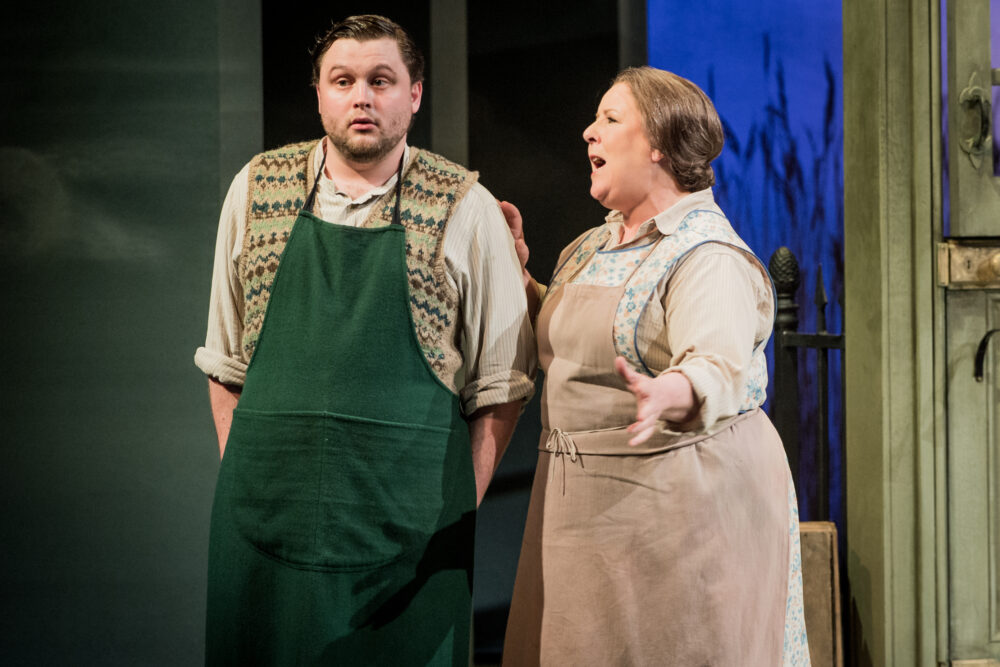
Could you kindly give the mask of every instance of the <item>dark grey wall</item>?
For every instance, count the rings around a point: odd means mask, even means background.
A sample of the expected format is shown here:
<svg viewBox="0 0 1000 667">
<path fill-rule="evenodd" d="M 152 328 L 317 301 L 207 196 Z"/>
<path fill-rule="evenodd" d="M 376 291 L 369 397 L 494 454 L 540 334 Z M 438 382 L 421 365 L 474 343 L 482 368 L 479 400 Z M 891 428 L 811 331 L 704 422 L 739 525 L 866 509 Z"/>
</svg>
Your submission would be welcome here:
<svg viewBox="0 0 1000 667">
<path fill-rule="evenodd" d="M 186 665 L 202 663 L 208 519 L 218 462 L 204 379 L 191 360 L 203 338 L 217 216 L 222 197 L 234 173 L 258 149 L 319 134 L 306 50 L 310 41 L 330 20 L 358 11 L 381 11 L 405 24 L 429 53 L 428 2 L 341 3 L 328 9 L 309 2 L 233 1 L 153 3 L 44 0 L 8 9 L 0 26 L 0 268 L 3 319 L 0 328 L 0 541 L 0 664 Z M 547 278 L 561 247 L 586 227 L 601 223 L 604 211 L 587 196 L 589 170 L 581 135 L 617 66 L 616 2 L 587 0 L 568 10 L 525 3 L 468 3 L 469 162 L 493 194 L 518 203 L 525 215 L 534 273 Z M 479 517 L 476 584 L 476 640 L 481 656 L 498 650 L 515 570 L 539 428 L 537 399 L 529 405 Z M 410 139 L 428 147 L 434 91 L 429 89 Z"/>
<path fill-rule="evenodd" d="M 167 3 L 42 1 L 9 6 L 0 27 L 0 278 L 4 302 L 0 344 L 0 415 L 3 431 L 0 464 L 0 664 L 180 665 L 201 663 L 208 519 L 218 463 L 203 377 L 192 364 L 193 349 L 203 340 L 211 262 L 222 183 L 260 143 L 259 110 L 239 81 L 247 52 L 259 51 L 259 16 L 243 14 L 245 3 L 184 0 Z M 219 86 L 222 68 L 230 73 L 226 86 Z"/>
<path fill-rule="evenodd" d="M 582 0 L 569 6 L 556 3 L 469 3 L 469 48 L 470 164 L 481 173 L 481 179 L 497 197 L 517 203 L 525 219 L 525 232 L 532 254 L 528 267 L 542 280 L 548 279 L 560 250 L 582 231 L 602 223 L 606 210 L 588 196 L 590 167 L 582 131 L 592 122 L 600 99 L 618 70 L 616 2 L 605 0 Z"/>
</svg>

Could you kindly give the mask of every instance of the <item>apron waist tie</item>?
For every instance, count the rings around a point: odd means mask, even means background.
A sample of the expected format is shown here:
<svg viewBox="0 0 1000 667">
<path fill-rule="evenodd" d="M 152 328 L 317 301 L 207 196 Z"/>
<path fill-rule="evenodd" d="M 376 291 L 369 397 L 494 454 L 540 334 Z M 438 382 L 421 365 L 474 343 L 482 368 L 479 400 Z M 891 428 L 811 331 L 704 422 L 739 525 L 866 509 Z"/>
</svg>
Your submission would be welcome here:
<svg viewBox="0 0 1000 667">
<path fill-rule="evenodd" d="M 562 494 L 565 495 L 565 485 L 566 473 L 565 469 L 567 456 L 574 463 L 579 461 L 581 468 L 583 467 L 583 463 L 578 454 L 577 448 L 575 443 L 568 433 L 558 428 L 551 430 L 544 446 L 545 450 L 554 456 L 561 459 L 562 482 L 561 487 Z M 550 475 L 553 468 L 550 465 Z"/>
<path fill-rule="evenodd" d="M 548 430 L 543 427 L 542 436 L 544 443 L 537 448 L 556 455 L 567 454 L 573 462 L 584 455 L 613 456 L 643 456 L 663 453 L 696 444 L 732 427 L 745 419 L 755 418 L 759 411 L 759 407 L 747 412 L 720 420 L 708 431 L 681 432 L 658 428 L 646 442 L 633 447 L 627 443 L 633 436 L 627 429 L 627 425 L 589 430 L 566 431 L 559 428 Z"/>
<path fill-rule="evenodd" d="M 571 461 L 576 462 L 578 458 L 577 448 L 575 443 L 568 433 L 559 428 L 556 428 L 551 430 L 545 445 L 545 450 L 556 455 L 568 455 Z"/>
</svg>

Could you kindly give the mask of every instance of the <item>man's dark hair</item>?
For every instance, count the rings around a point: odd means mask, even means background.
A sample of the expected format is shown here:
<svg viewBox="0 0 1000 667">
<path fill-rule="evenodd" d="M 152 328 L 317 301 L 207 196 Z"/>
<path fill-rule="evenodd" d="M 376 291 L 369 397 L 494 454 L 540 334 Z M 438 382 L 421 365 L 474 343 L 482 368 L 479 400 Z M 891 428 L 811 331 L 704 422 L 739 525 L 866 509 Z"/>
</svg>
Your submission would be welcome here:
<svg viewBox="0 0 1000 667">
<path fill-rule="evenodd" d="M 367 41 L 388 38 L 395 40 L 410 77 L 411 84 L 423 81 L 424 71 L 424 58 L 411 37 L 401 26 L 389 19 L 378 15 L 358 15 L 349 17 L 333 24 L 327 32 L 318 38 L 310 51 L 313 60 L 312 71 L 312 85 L 318 85 L 320 75 L 320 65 L 324 55 L 334 42 L 341 39 L 353 39 L 359 41 Z"/>
</svg>

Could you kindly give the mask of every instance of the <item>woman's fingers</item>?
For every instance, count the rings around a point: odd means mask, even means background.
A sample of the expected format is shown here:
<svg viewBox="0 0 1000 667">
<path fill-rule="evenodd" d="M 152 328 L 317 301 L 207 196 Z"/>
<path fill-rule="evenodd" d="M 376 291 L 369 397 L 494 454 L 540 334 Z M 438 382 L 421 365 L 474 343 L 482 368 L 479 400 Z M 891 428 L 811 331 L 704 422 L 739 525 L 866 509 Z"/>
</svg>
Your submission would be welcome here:
<svg viewBox="0 0 1000 667">
<path fill-rule="evenodd" d="M 655 421 L 659 419 L 662 412 L 659 405 L 655 404 L 653 400 L 645 400 L 640 403 L 637 410 L 637 421 L 645 421 L 651 419 Z"/>
<path fill-rule="evenodd" d="M 643 429 L 636 435 L 628 441 L 628 444 L 633 447 L 647 441 L 653 434 L 655 430 L 655 425 L 650 426 Z"/>
<path fill-rule="evenodd" d="M 655 431 L 660 411 L 650 404 L 645 388 L 651 379 L 633 370 L 625 359 L 619 356 L 615 360 L 614 364 L 616 372 L 626 381 L 629 390 L 635 395 L 637 403 L 636 421 L 627 427 L 627 431 L 635 435 L 627 442 L 631 446 L 635 446 L 644 442 L 650 438 Z"/>
<path fill-rule="evenodd" d="M 530 254 L 529 249 L 524 239 L 522 218 L 516 206 L 507 201 L 498 201 L 501 210 L 507 223 L 509 229 L 514 242 L 514 246 L 517 257 L 522 269 L 525 270 Z"/>
<path fill-rule="evenodd" d="M 655 426 L 659 419 L 659 414 L 647 404 L 642 404 L 637 411 L 636 420 L 628 429 L 632 432 L 636 432 L 643 429 Z"/>
<path fill-rule="evenodd" d="M 516 206 L 509 202 L 500 200 L 499 204 L 511 233 L 515 240 L 523 239 L 523 221 L 520 213 Z"/>
<path fill-rule="evenodd" d="M 629 441 L 629 446 L 635 446 L 644 442 L 652 436 L 657 426 L 660 412 L 650 401 L 646 391 L 647 386 L 651 379 L 633 370 L 625 359 L 619 356 L 614 363 L 616 372 L 626 381 L 629 390 L 635 395 L 637 403 L 636 416 L 636 421 L 627 428 L 627 432 L 635 434 Z"/>
<path fill-rule="evenodd" d="M 630 385 L 630 389 L 645 377 L 634 371 L 623 357 L 617 356 L 614 363 L 616 372 Z"/>
<path fill-rule="evenodd" d="M 640 408 L 648 397 L 647 387 L 651 379 L 634 371 L 623 358 L 618 357 L 615 362 L 616 372 L 625 379 L 628 389 L 633 393 Z M 641 420 L 641 417 L 636 418 Z"/>
</svg>

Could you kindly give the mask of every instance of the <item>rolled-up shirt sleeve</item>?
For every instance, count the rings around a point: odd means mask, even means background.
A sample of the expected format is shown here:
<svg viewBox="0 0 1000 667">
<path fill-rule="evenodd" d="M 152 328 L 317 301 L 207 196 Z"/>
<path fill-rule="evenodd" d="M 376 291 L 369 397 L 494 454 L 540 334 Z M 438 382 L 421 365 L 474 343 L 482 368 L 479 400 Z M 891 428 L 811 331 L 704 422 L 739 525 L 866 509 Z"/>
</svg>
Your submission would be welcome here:
<svg viewBox="0 0 1000 667">
<path fill-rule="evenodd" d="M 237 267 L 246 213 L 249 164 L 234 177 L 221 211 L 215 250 L 211 288 L 208 323 L 205 344 L 197 349 L 194 357 L 195 363 L 205 374 L 225 384 L 243 386 L 247 367 L 242 358 L 243 295 Z"/>
<path fill-rule="evenodd" d="M 445 256 L 448 272 L 456 284 L 461 304 L 461 348 L 465 362 L 463 368 L 464 378 L 458 384 L 464 413 L 470 414 L 483 407 L 531 398 L 535 388 L 534 379 L 537 362 L 534 334 L 530 323 L 520 267 L 506 223 L 495 199 L 484 187 L 476 183 L 457 206 L 445 237 Z"/>
<path fill-rule="evenodd" d="M 709 244 L 695 250 L 670 279 L 663 302 L 669 348 L 671 352 L 670 364 L 663 372 L 681 372 L 690 381 L 699 404 L 698 414 L 691 422 L 682 426 L 683 431 L 700 428 L 708 430 L 720 419 L 738 414 L 743 398 L 754 345 L 769 336 L 773 315 L 772 297 L 762 275 L 740 251 L 717 244 Z"/>
<path fill-rule="evenodd" d="M 469 415 L 482 407 L 530 398 L 533 393 L 536 358 L 534 336 L 529 320 L 519 266 L 508 229 L 496 201 L 485 188 L 476 183 L 457 205 L 444 237 L 444 253 L 448 276 L 458 292 L 460 307 L 459 345 L 464 361 L 455 378 L 464 412 Z M 234 178 L 221 212 L 214 263 L 206 341 L 195 353 L 195 363 L 206 374 L 226 384 L 243 385 L 247 368 L 241 353 L 244 299 L 238 272 L 238 264 L 245 226 L 249 169 L 248 165 Z M 349 223 L 358 224 L 366 217 L 375 197 L 352 213 Z"/>
</svg>

